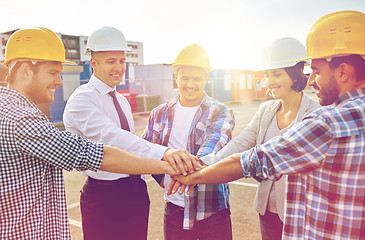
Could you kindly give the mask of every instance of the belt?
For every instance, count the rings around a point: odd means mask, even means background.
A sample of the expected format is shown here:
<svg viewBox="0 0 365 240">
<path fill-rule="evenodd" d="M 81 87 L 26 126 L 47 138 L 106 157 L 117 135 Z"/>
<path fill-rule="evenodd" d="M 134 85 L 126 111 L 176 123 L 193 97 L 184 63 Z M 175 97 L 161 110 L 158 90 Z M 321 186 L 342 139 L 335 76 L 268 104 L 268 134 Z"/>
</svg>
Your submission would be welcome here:
<svg viewBox="0 0 365 240">
<path fill-rule="evenodd" d="M 114 186 L 122 183 L 126 183 L 131 182 L 131 181 L 130 177 L 121 178 L 114 180 L 102 180 L 96 179 L 89 177 L 88 177 L 86 181 L 86 184 L 93 184 L 107 186 Z"/>
</svg>

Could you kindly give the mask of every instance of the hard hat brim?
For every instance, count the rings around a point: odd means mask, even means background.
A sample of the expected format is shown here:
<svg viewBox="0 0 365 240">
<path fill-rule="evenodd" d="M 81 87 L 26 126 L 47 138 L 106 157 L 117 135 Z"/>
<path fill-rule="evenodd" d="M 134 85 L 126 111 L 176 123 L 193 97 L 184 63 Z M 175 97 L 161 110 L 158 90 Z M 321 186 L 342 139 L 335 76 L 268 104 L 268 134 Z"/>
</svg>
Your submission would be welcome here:
<svg viewBox="0 0 365 240">
<path fill-rule="evenodd" d="M 186 64 L 184 65 L 180 65 L 172 64 L 172 66 L 176 71 L 180 68 L 187 67 L 192 67 L 202 69 L 207 72 L 210 72 L 212 69 L 212 67 L 206 67 L 194 65 L 190 65 Z"/>
<path fill-rule="evenodd" d="M 62 65 L 65 66 L 75 66 L 76 65 L 77 67 L 78 64 L 76 62 L 72 61 L 66 61 L 62 62 Z"/>
<path fill-rule="evenodd" d="M 310 61 L 314 59 L 331 59 L 337 57 L 342 57 L 352 55 L 358 55 L 364 58 L 365 60 L 365 55 L 360 54 L 356 53 L 344 53 L 346 54 L 341 54 L 325 56 L 313 57 L 308 57 L 300 59 L 295 60 L 296 62 L 305 61 Z"/>
<path fill-rule="evenodd" d="M 294 59 L 293 64 L 278 65 L 276 66 L 273 65 L 263 66 L 253 69 L 253 72 L 257 72 L 269 70 L 278 69 L 293 67 L 300 62 L 304 62 L 304 64 L 309 64 L 308 60 L 304 59 L 298 59 L 300 60 L 295 60 Z"/>
<path fill-rule="evenodd" d="M 91 55 L 92 52 L 100 52 L 115 51 L 131 52 L 133 51 L 132 49 L 128 47 L 129 48 L 115 49 L 99 49 L 93 50 L 89 48 L 87 48 L 86 53 L 87 55 Z"/>
</svg>

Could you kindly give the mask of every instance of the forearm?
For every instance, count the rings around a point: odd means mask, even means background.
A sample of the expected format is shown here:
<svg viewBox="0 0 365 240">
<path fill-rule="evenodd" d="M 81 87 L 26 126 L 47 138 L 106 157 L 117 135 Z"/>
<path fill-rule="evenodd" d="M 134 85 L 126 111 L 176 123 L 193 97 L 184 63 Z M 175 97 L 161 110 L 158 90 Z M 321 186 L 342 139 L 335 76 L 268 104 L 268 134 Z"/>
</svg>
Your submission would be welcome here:
<svg viewBox="0 0 365 240">
<path fill-rule="evenodd" d="M 186 185 L 203 184 L 216 184 L 225 183 L 236 180 L 243 177 L 243 173 L 242 168 L 240 163 L 239 154 L 235 154 L 223 159 L 219 162 L 203 169 L 202 170 L 188 176 L 185 183 L 183 177 L 176 179 Z"/>
<path fill-rule="evenodd" d="M 236 180 L 242 177 L 243 173 L 239 157 L 239 154 L 235 154 L 223 159 L 219 162 L 208 167 L 203 169 L 197 177 L 197 181 L 200 183 L 211 184 L 215 184 L 224 183 Z"/>
<path fill-rule="evenodd" d="M 166 173 L 169 174 L 174 173 L 167 162 L 148 158 L 141 157 L 122 150 L 115 147 L 104 145 L 104 151 L 103 160 L 101 165 L 100 170 L 111 172 L 129 174 L 162 174 Z"/>
</svg>

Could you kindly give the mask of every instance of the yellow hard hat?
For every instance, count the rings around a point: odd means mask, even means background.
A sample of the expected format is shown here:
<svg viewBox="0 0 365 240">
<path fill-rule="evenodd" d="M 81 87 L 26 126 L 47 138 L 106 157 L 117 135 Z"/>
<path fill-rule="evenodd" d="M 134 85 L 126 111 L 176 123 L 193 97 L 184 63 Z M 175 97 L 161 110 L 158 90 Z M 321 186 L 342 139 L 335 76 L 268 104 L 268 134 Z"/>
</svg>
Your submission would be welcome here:
<svg viewBox="0 0 365 240">
<path fill-rule="evenodd" d="M 206 50 L 200 46 L 196 44 L 193 44 L 186 47 L 180 51 L 175 61 L 172 65 L 175 70 L 182 66 L 193 66 L 202 68 L 208 71 L 208 73 L 211 69 L 210 63 L 209 62 L 209 58 L 208 54 Z"/>
<path fill-rule="evenodd" d="M 328 58 L 355 54 L 365 56 L 365 14 L 357 11 L 339 11 L 324 16 L 317 21 L 312 27 L 307 37 L 307 57 L 301 60 Z"/>
<path fill-rule="evenodd" d="M 21 29 L 13 33 L 8 40 L 6 47 L 5 58 L 4 66 L 9 67 L 9 62 L 20 60 L 36 60 L 34 61 L 44 60 L 64 62 L 65 60 L 65 49 L 63 44 L 60 38 L 52 31 L 46 28 L 42 27 L 35 27 L 37 28 Z"/>
</svg>

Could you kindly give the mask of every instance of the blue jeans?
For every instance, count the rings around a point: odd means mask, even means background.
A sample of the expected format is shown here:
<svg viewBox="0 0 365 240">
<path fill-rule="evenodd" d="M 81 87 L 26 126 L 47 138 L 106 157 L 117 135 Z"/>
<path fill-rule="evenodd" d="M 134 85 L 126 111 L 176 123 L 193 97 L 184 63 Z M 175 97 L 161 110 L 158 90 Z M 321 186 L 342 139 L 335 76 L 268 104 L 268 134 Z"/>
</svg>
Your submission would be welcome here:
<svg viewBox="0 0 365 240">
<path fill-rule="evenodd" d="M 80 206 L 81 210 L 83 231 L 85 240 L 134 240 L 146 240 L 148 227 L 149 205 L 150 203 L 145 182 L 141 178 L 137 183 L 132 183 L 129 178 L 111 181 L 93 180 L 89 178 L 86 182 L 81 193 Z"/>
<path fill-rule="evenodd" d="M 260 220 L 260 224 L 261 234 L 262 240 L 281 240 L 282 237 L 283 223 L 280 219 L 278 214 L 268 211 L 268 209 L 262 217 L 259 213 Z"/>
<path fill-rule="evenodd" d="M 171 203 L 167 202 L 165 207 L 164 222 L 164 236 L 165 240 L 210 240 L 214 239 L 225 240 L 232 240 L 232 228 L 230 215 L 230 211 L 227 209 L 222 210 L 211 216 L 205 219 L 199 221 L 195 221 L 194 226 L 192 230 L 184 230 L 183 225 L 184 209 Z"/>
</svg>

